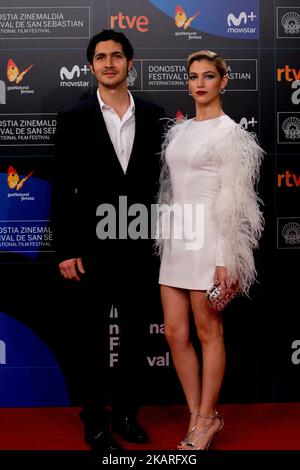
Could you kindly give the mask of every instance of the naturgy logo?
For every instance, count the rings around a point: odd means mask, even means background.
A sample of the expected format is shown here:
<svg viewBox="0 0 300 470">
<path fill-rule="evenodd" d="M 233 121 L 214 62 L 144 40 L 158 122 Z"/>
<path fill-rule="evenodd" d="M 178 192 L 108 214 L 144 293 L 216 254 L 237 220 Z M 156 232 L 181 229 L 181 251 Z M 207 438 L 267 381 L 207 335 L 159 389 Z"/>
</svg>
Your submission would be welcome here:
<svg viewBox="0 0 300 470">
<path fill-rule="evenodd" d="M 28 175 L 21 179 L 19 175 L 13 166 L 9 166 L 7 176 L 7 183 L 10 189 L 16 189 L 17 191 L 22 188 L 22 187 L 27 180 L 32 176 L 33 172 L 32 170 Z"/>
<path fill-rule="evenodd" d="M 121 12 L 117 12 L 119 13 L 110 17 L 110 27 L 111 29 L 115 29 L 116 25 L 121 29 L 137 29 L 139 32 L 143 33 L 148 32 L 149 28 L 148 29 L 149 23 L 149 18 L 145 16 L 138 16 L 138 17 L 135 15 L 131 17 L 127 15 L 125 15 Z"/>
<path fill-rule="evenodd" d="M 28 85 L 22 85 L 21 83 L 33 66 L 33 64 L 30 65 L 23 70 L 20 70 L 16 64 L 13 59 L 9 58 L 7 65 L 6 73 L 7 79 L 12 85 L 7 84 L 6 89 L 7 92 L 13 91 L 20 94 L 20 95 L 25 94 L 33 94 L 36 92 Z M 2 105 L 3 103 L 3 97 L 5 101 L 5 97 L 3 95 L 3 86 L 2 89 L 0 99 Z"/>
<path fill-rule="evenodd" d="M 175 14 L 175 23 L 178 28 L 181 28 L 186 29 L 190 26 L 192 22 L 200 13 L 200 11 L 197 11 L 194 15 L 189 18 L 187 17 L 186 13 L 181 6 L 177 5 L 176 7 Z"/>
<path fill-rule="evenodd" d="M 11 82 L 15 82 L 16 84 L 20 83 L 31 68 L 32 68 L 33 64 L 27 67 L 24 71 L 20 72 L 19 69 L 16 64 L 12 59 L 9 59 L 7 65 L 7 79 Z"/>
</svg>

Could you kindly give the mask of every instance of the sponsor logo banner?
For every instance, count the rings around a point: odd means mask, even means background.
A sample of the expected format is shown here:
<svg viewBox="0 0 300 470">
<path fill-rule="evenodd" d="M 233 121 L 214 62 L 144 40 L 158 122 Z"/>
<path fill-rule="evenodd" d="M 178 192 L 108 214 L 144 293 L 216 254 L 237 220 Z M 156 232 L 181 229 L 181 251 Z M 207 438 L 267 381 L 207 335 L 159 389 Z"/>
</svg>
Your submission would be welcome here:
<svg viewBox="0 0 300 470">
<path fill-rule="evenodd" d="M 257 83 L 257 59 L 245 59 L 225 59 L 228 66 L 228 72 L 229 82 L 226 91 L 257 91 L 258 88 Z"/>
<path fill-rule="evenodd" d="M 184 37 L 189 40 L 194 39 L 203 39 L 197 32 L 201 32 L 213 35 L 233 39 L 257 39 L 259 36 L 259 4 L 258 0 L 248 0 L 247 5 L 237 0 L 226 0 L 226 2 L 221 2 L 218 0 L 168 0 L 168 2 L 162 0 L 151 0 L 149 1 L 174 21 L 174 33 L 175 37 Z"/>
<path fill-rule="evenodd" d="M 136 30 L 141 33 L 145 33 L 149 31 L 149 18 L 144 15 L 139 15 L 141 16 L 135 15 L 131 16 L 131 15 L 124 14 L 120 10 L 119 12 L 110 16 L 110 29 L 118 29 L 125 30 L 127 29 L 132 30 Z"/>
<path fill-rule="evenodd" d="M 54 145 L 54 140 L 57 121 L 55 113 L 45 114 L 36 114 L 32 113 L 30 114 L 0 114 L 0 146 L 26 146 L 30 145 L 41 146 L 50 146 Z"/>
<path fill-rule="evenodd" d="M 25 221 L 27 220 L 0 220 L 0 252 L 16 252 L 25 254 L 45 252 L 54 252 L 53 245 L 53 231 L 51 225 L 51 221 L 47 220 Z"/>
<path fill-rule="evenodd" d="M 133 66 L 131 68 L 128 73 L 127 81 L 128 87 L 129 89 L 134 90 L 141 90 L 142 88 L 142 84 L 141 79 L 142 75 L 141 70 L 141 64 L 142 64 L 141 60 L 134 60 Z"/>
<path fill-rule="evenodd" d="M 68 54 L 63 50 L 47 50 L 47 57 L 45 61 L 45 50 L 27 50 L 5 51 L 0 58 L 0 105 L 3 113 L 6 108 L 11 113 L 18 113 L 20 109 L 24 109 L 28 112 L 36 113 L 41 111 L 46 112 L 58 111 L 73 105 L 82 98 L 84 94 L 88 96 L 91 92 L 93 79 L 85 57 L 86 52 L 82 49 L 77 49 Z"/>
<path fill-rule="evenodd" d="M 287 112 L 277 112 L 277 144 L 300 144 L 300 112 L 293 112 L 295 113 Z"/>
<path fill-rule="evenodd" d="M 279 217 L 277 220 L 277 249 L 300 249 L 300 217 Z"/>
<path fill-rule="evenodd" d="M 258 120 L 254 116 L 250 117 L 252 118 L 243 116 L 244 117 L 241 117 L 239 122 L 240 126 L 249 131 L 255 131 L 255 133 L 258 126 Z"/>
<path fill-rule="evenodd" d="M 187 91 L 187 85 L 188 75 L 187 71 L 186 60 L 172 60 L 164 59 L 150 60 L 146 59 L 142 61 L 143 86 L 142 90 L 160 90 Z"/>
<path fill-rule="evenodd" d="M 85 64 L 75 64 L 68 67 L 64 66 L 60 67 L 60 86 L 68 88 L 73 87 L 79 87 L 88 88 L 91 83 L 91 75 L 90 68 Z"/>
<path fill-rule="evenodd" d="M 70 403 L 65 379 L 58 362 L 46 343 L 38 336 L 35 330 L 27 327 L 23 322 L 16 319 L 15 317 L 27 315 L 32 315 L 31 294 L 29 293 L 23 300 L 22 310 L 13 310 L 12 316 L 0 311 L 0 386 L 1 390 L 0 407 L 68 406 Z M 14 289 L 15 295 L 19 294 L 17 281 Z M 44 309 L 41 303 L 39 314 Z"/>
<path fill-rule="evenodd" d="M 291 188 L 299 188 L 300 186 L 300 175 L 290 171 L 291 170 L 286 170 L 277 174 L 277 184 L 278 188 L 288 189 Z"/>
<path fill-rule="evenodd" d="M 285 50 L 283 54 L 282 51 L 277 61 L 279 65 L 276 70 L 277 100 L 277 105 L 279 109 L 292 109 L 296 106 L 300 104 L 300 69 L 298 64 L 294 62 L 294 58 L 291 53 L 289 57 Z M 290 58 L 292 60 L 287 60 Z"/>
<path fill-rule="evenodd" d="M 300 7 L 292 6 L 294 7 L 277 7 L 276 11 L 277 27 L 277 38 L 282 39 L 300 39 Z"/>
<path fill-rule="evenodd" d="M 40 7 L 0 7 L 0 39 L 60 39 L 62 38 L 67 39 L 90 38 L 90 7 L 86 6 L 70 6 L 46 7 L 42 6 Z"/>
<path fill-rule="evenodd" d="M 0 251 L 7 252 L 21 253 L 35 258 L 41 252 L 54 252 L 52 224 L 50 219 L 52 190 L 51 183 L 42 176 L 44 165 L 37 167 L 37 160 L 30 159 L 26 162 L 21 159 L 11 159 L 9 158 L 1 161 L 0 183 Z"/>
<path fill-rule="evenodd" d="M 141 61 L 142 81 L 137 76 L 135 90 L 140 82 L 141 86 L 140 91 L 182 91 L 187 92 L 187 86 L 188 74 L 187 70 L 186 59 L 143 59 Z M 257 91 L 257 59 L 227 59 L 229 81 L 227 91 Z"/>
</svg>

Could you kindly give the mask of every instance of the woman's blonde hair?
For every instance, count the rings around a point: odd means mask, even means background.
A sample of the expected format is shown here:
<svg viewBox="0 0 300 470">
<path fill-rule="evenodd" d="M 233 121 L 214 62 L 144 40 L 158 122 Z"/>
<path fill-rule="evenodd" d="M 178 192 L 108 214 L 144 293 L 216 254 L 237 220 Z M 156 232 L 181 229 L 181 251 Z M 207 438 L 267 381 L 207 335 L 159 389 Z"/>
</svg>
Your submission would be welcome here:
<svg viewBox="0 0 300 470">
<path fill-rule="evenodd" d="M 225 60 L 218 54 L 209 50 L 202 50 L 193 53 L 189 55 L 187 60 L 188 70 L 189 71 L 191 64 L 196 61 L 207 60 L 208 60 L 214 64 L 222 78 L 227 74 L 227 66 Z"/>
</svg>

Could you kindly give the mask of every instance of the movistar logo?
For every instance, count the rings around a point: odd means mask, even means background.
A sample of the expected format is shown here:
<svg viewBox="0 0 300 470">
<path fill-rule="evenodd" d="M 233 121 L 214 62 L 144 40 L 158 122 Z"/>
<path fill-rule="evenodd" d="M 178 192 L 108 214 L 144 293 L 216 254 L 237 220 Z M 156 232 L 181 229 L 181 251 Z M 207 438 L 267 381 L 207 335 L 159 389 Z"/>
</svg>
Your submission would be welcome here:
<svg viewBox="0 0 300 470">
<path fill-rule="evenodd" d="M 88 68 L 85 64 L 83 68 L 78 67 L 80 66 L 78 65 L 74 65 L 72 69 L 70 70 L 67 69 L 67 67 L 61 67 L 60 72 L 60 79 L 63 80 L 67 79 L 68 80 L 72 80 L 74 77 L 79 78 L 82 71 L 83 72 L 85 76 L 89 70 L 90 71 L 89 66 Z"/>
<path fill-rule="evenodd" d="M 86 88 L 90 86 L 89 77 L 86 77 L 87 73 L 90 72 L 90 68 L 86 64 L 82 67 L 76 64 L 72 68 L 68 69 L 66 66 L 61 67 L 60 72 L 60 86 L 65 87 L 82 87 Z M 81 74 L 83 74 L 86 78 L 82 79 Z"/>
<path fill-rule="evenodd" d="M 80 75 L 80 69 L 78 65 L 74 65 L 71 71 L 69 71 L 66 67 L 62 67 L 60 71 L 60 76 L 61 80 L 67 79 L 70 80 L 74 78 L 74 76 L 79 77 Z"/>
<path fill-rule="evenodd" d="M 257 19 L 257 17 L 252 11 L 250 15 L 247 15 L 247 13 L 243 11 L 244 12 L 240 12 L 239 16 L 237 17 L 232 13 L 228 14 L 227 18 L 227 22 L 228 26 L 232 26 L 232 25 L 236 26 L 240 26 L 242 24 L 240 23 L 247 24 L 249 18 L 252 23 L 256 17 Z"/>
</svg>

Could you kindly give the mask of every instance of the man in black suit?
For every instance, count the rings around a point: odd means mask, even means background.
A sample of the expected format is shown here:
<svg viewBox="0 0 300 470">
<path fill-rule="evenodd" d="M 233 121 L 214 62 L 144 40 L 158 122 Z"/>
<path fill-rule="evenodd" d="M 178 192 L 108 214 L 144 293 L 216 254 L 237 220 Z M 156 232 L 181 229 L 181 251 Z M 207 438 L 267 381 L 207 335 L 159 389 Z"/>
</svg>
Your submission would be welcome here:
<svg viewBox="0 0 300 470">
<path fill-rule="evenodd" d="M 127 87 L 127 76 L 132 65 L 133 49 L 125 34 L 105 29 L 91 39 L 87 51 L 91 71 L 98 83 L 97 93 L 68 110 L 58 114 L 56 141 L 56 153 L 58 173 L 57 249 L 60 272 L 64 278 L 77 281 L 83 300 L 80 313 L 83 317 L 81 324 L 85 353 L 82 359 L 80 379 L 84 390 L 83 407 L 80 415 L 85 427 L 85 440 L 92 448 L 103 451 L 115 451 L 119 446 L 107 430 L 112 418 L 112 429 L 131 442 L 147 442 L 148 436 L 136 420 L 142 396 L 143 374 L 145 367 L 145 328 L 147 323 L 145 315 L 158 299 L 157 274 L 158 268 L 150 235 L 151 224 L 150 208 L 155 202 L 159 176 L 159 154 L 163 129 L 161 118 L 165 116 L 163 108 L 132 96 Z M 112 303 L 118 308 L 121 331 L 119 359 L 112 396 L 112 416 L 105 407 L 105 365 L 107 349 L 107 321 Z M 136 219 L 137 207 L 147 208 L 149 215 L 139 235 L 129 237 L 127 227 Z M 108 220 L 108 212 L 115 215 L 115 220 Z"/>
</svg>

